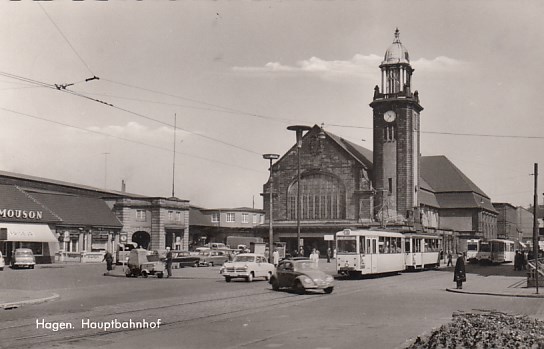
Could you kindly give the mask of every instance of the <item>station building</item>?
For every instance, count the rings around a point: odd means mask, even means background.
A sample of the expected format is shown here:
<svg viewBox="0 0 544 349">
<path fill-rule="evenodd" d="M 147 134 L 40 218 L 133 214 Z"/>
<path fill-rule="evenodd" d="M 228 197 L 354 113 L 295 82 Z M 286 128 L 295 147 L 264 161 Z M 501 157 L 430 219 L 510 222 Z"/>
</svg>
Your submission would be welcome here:
<svg viewBox="0 0 544 349">
<path fill-rule="evenodd" d="M 32 248 L 38 263 L 69 262 L 101 262 L 106 250 L 115 251 L 129 243 L 150 249 L 163 249 L 168 246 L 183 249 L 188 248 L 189 225 L 189 201 L 176 198 L 148 197 L 122 191 L 113 191 L 14 173 L 0 171 L 0 251 L 9 260 L 14 249 L 21 247 Z"/>
<path fill-rule="evenodd" d="M 270 207 L 269 193 L 273 192 L 273 227 L 275 239 L 287 242 L 288 251 L 296 250 L 298 235 L 307 253 L 313 248 L 318 248 L 323 254 L 329 245 L 325 239 L 346 228 L 361 228 L 384 229 L 406 232 L 416 232 L 441 236 L 443 250 L 462 251 L 466 249 L 466 239 L 478 237 L 493 238 L 497 236 L 497 212 L 487 195 L 445 156 L 421 156 L 420 142 L 421 106 L 418 91 L 413 89 L 412 76 L 414 70 L 411 66 L 408 52 L 401 42 L 398 28 L 393 42 L 387 50 L 380 66 L 382 82 L 374 88 L 374 96 L 371 102 L 373 126 L 373 151 L 342 138 L 316 125 L 310 129 L 284 154 L 273 164 L 268 182 L 263 185 L 263 206 L 268 219 L 260 229 L 265 238 L 268 224 Z M 300 186 L 298 165 L 300 160 Z"/>
</svg>

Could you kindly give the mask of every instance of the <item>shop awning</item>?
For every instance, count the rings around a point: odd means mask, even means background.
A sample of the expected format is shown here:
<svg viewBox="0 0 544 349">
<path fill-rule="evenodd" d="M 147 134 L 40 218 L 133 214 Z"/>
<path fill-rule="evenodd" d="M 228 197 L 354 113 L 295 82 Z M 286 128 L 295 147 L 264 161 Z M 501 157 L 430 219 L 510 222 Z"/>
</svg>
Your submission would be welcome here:
<svg viewBox="0 0 544 349">
<path fill-rule="evenodd" d="M 0 223 L 0 241 L 8 241 L 31 242 L 57 242 L 58 240 L 54 233 L 50 229 L 48 225 L 44 224 L 28 224 L 6 223 Z"/>
</svg>

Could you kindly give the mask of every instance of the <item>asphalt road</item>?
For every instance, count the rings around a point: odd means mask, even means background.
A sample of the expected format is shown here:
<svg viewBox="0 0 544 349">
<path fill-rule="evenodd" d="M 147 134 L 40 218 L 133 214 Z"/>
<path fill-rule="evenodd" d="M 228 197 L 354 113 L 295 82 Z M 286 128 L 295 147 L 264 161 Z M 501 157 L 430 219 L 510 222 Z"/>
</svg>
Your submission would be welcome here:
<svg viewBox="0 0 544 349">
<path fill-rule="evenodd" d="M 10 271 L 2 275 L 1 286 L 40 288 L 57 292 L 62 297 L 57 301 L 0 312 L 0 348 L 57 348 L 295 348 L 395 348 L 403 346 L 406 341 L 450 321 L 453 312 L 480 309 L 496 310 L 513 314 L 533 315 L 542 312 L 544 305 L 541 299 L 478 296 L 445 292 L 445 288 L 451 286 L 451 271 L 442 270 L 400 274 L 393 276 L 359 280 L 338 280 L 332 295 L 317 293 L 299 296 L 288 292 L 274 292 L 266 281 L 245 282 L 237 280 L 227 284 L 218 273 L 219 268 L 187 268 L 179 271 L 184 278 L 176 279 L 105 277 L 102 265 L 81 265 L 62 268 L 47 268 L 32 270 Z M 88 319 L 89 323 L 136 322 L 161 323 L 157 328 L 130 330 L 108 330 L 80 327 Z M 52 324 L 71 324 L 73 328 L 56 331 L 36 328 L 36 320 Z M 495 270 L 472 268 L 472 273 L 499 272 Z"/>
</svg>

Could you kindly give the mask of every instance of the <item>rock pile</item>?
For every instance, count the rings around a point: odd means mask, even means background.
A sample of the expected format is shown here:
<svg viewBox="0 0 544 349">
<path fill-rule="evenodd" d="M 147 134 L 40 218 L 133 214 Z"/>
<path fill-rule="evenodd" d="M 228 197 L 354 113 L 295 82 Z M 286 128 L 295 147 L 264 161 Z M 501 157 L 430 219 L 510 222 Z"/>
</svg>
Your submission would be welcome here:
<svg viewBox="0 0 544 349">
<path fill-rule="evenodd" d="M 433 331 L 430 335 L 423 337 L 417 337 L 407 348 L 411 349 L 434 348 L 529 348 L 544 348 L 544 322 L 524 316 L 509 315 L 504 313 L 484 311 L 486 312 L 454 313 L 452 322 Z"/>
</svg>

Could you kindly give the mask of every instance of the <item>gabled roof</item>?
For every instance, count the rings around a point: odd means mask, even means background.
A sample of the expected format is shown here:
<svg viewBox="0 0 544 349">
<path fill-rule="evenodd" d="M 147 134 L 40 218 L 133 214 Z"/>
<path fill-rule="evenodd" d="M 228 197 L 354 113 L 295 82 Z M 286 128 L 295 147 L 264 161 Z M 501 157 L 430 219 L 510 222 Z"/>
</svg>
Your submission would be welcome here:
<svg viewBox="0 0 544 349">
<path fill-rule="evenodd" d="M 0 177 L 13 178 L 18 180 L 22 179 L 31 182 L 45 183 L 54 185 L 59 186 L 78 189 L 89 191 L 101 194 L 104 196 L 112 196 L 117 197 L 121 196 L 138 197 L 144 197 L 143 195 L 135 194 L 112 190 L 102 189 L 90 186 L 49 179 L 41 177 L 32 176 L 24 174 L 8 172 L 6 171 L 0 171 Z"/>
<path fill-rule="evenodd" d="M 367 170 L 372 170 L 372 163 L 373 157 L 372 150 L 369 150 L 334 134 L 323 130 L 323 132 L 338 144 L 342 148 L 366 167 Z M 321 128 L 315 124 L 311 132 L 321 132 Z"/>
<path fill-rule="evenodd" d="M 106 203 L 102 199 L 89 197 L 85 197 L 67 194 L 41 193 L 33 192 L 27 194 L 31 197 L 54 212 L 56 215 L 62 219 L 62 223 L 67 225 L 90 226 L 109 228 L 122 228 L 122 224 L 117 218 Z"/>
<path fill-rule="evenodd" d="M 61 221 L 61 219 L 48 209 L 48 208 L 36 201 L 22 190 L 16 186 L 12 185 L 0 185 L 0 210 L 23 210 L 27 211 L 27 216 L 29 211 L 42 211 L 42 219 L 20 218 L 12 217 L 14 218 L 6 217 L 2 217 L 2 220 L 17 222 L 30 222 L 35 223 L 39 222 L 44 223 L 56 223 Z"/>
<path fill-rule="evenodd" d="M 472 192 L 489 199 L 489 197 L 475 184 L 458 168 L 446 157 L 442 155 L 437 156 L 421 156 L 421 175 L 432 188 L 434 192 Z"/>
</svg>

